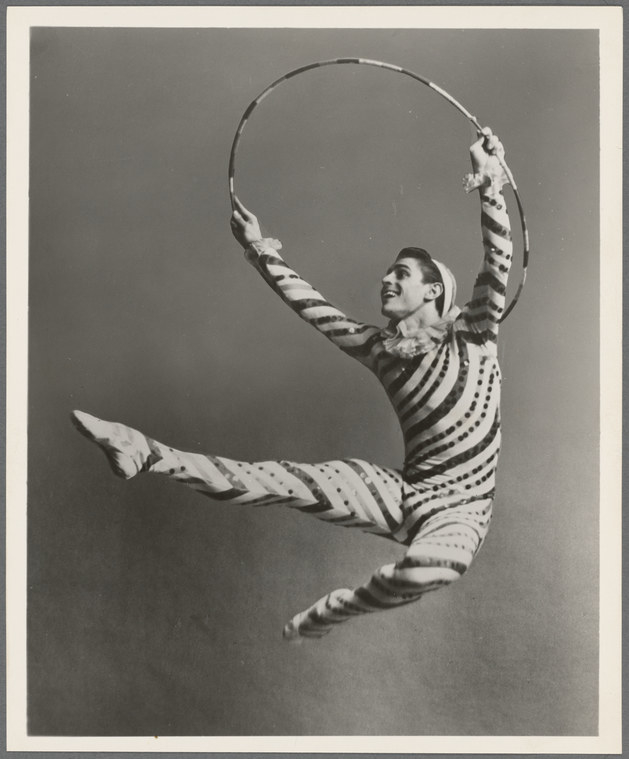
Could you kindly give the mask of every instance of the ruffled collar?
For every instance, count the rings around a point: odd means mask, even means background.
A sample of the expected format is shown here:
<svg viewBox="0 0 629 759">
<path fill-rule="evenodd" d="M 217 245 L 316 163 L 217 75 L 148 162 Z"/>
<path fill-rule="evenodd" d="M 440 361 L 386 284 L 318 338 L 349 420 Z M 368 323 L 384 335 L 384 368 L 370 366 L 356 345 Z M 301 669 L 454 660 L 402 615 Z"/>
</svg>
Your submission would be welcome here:
<svg viewBox="0 0 629 759">
<path fill-rule="evenodd" d="M 427 327 L 418 327 L 414 325 L 410 325 L 403 320 L 397 322 L 391 321 L 387 327 L 381 330 L 382 340 L 385 351 L 391 355 L 407 360 L 432 350 L 443 342 L 452 330 L 452 325 L 460 313 L 460 309 L 454 305 L 445 317 Z"/>
</svg>

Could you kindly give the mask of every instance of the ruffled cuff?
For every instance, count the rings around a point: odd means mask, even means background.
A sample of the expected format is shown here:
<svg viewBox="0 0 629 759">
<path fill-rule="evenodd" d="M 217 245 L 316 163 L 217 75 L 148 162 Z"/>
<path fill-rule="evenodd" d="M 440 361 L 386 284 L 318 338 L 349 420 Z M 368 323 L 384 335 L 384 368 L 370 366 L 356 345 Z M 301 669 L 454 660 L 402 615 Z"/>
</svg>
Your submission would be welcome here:
<svg viewBox="0 0 629 759">
<path fill-rule="evenodd" d="M 249 262 L 256 260 L 261 254 L 270 249 L 273 250 L 278 251 L 282 249 L 282 243 L 278 240 L 274 238 L 262 238 L 251 243 L 244 251 L 245 257 Z"/>
<path fill-rule="evenodd" d="M 488 195 L 496 195 L 500 193 L 503 186 L 509 182 L 508 178 L 502 168 L 497 171 L 486 171 L 466 174 L 463 179 L 463 184 L 466 194 L 483 187 Z"/>
</svg>

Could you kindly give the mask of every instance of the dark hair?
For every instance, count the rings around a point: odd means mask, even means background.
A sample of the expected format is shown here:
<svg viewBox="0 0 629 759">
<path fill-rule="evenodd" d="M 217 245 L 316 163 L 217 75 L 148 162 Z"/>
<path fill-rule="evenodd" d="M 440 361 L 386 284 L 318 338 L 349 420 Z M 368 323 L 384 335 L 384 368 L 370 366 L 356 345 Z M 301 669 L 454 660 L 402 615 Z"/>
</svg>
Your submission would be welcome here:
<svg viewBox="0 0 629 759">
<path fill-rule="evenodd" d="M 438 313 L 443 316 L 443 312 L 445 299 L 445 284 L 438 268 L 430 255 L 425 249 L 417 247 L 405 247 L 399 252 L 396 260 L 403 258 L 411 258 L 417 261 L 422 272 L 423 280 L 425 284 L 438 283 L 442 285 L 442 292 L 438 297 L 435 302 Z"/>
</svg>

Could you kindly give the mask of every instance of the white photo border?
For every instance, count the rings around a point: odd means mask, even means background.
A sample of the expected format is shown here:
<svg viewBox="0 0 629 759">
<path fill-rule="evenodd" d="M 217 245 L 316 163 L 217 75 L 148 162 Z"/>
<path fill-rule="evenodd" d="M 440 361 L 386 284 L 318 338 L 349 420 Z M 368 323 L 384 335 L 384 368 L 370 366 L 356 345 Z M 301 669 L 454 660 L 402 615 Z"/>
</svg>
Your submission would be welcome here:
<svg viewBox="0 0 629 759">
<path fill-rule="evenodd" d="M 7 751 L 225 752 L 350 753 L 612 754 L 621 752 L 621 639 L 622 311 L 622 7 L 598 6 L 366 6 L 64 6 L 7 7 L 7 186 L 6 199 L 7 241 L 7 278 L 6 547 Z M 548 736 L 398 736 L 106 737 L 102 738 L 29 736 L 27 732 L 26 655 L 26 518 L 28 305 L 28 211 L 29 33 L 32 26 L 96 27 L 103 26 L 149 27 L 350 28 L 477 28 L 598 29 L 600 37 L 600 124 L 601 144 L 600 183 L 601 255 L 600 342 L 601 433 L 600 444 L 600 536 L 599 735 L 592 737 Z"/>
</svg>

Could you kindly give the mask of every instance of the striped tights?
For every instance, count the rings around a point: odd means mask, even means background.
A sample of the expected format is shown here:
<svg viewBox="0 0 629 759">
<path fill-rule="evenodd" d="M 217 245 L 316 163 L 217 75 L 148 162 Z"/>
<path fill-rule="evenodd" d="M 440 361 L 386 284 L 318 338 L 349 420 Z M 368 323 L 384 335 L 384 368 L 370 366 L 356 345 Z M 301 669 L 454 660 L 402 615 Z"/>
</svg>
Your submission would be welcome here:
<svg viewBox="0 0 629 759">
<path fill-rule="evenodd" d="M 163 445 L 124 425 L 103 422 L 80 412 L 82 419 L 76 425 L 84 434 L 102 447 L 116 473 L 128 478 L 141 471 L 163 475 L 174 481 L 183 483 L 215 501 L 259 507 L 275 505 L 296 509 L 333 524 L 352 527 L 393 539 L 407 546 L 406 554 L 400 561 L 379 567 L 365 583 L 354 589 L 337 589 L 324 596 L 304 611 L 294 616 L 283 630 L 286 638 L 321 637 L 339 623 L 366 613 L 398 607 L 417 600 L 425 593 L 451 583 L 466 571 L 484 539 L 491 515 L 491 498 L 471 499 L 463 505 L 445 508 L 423 522 L 420 529 L 409 537 L 405 528 L 418 490 L 404 480 L 400 471 L 375 465 L 358 459 L 347 459 L 315 464 L 298 464 L 287 461 L 243 462 L 212 455 L 184 452 Z"/>
</svg>

